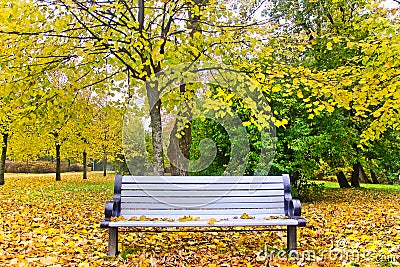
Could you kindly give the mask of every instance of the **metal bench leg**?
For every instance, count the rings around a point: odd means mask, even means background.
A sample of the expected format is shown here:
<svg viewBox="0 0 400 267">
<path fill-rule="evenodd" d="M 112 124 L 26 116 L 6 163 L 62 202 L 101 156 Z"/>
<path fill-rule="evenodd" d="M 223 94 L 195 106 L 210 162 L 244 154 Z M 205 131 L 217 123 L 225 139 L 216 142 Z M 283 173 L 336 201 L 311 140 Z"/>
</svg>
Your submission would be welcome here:
<svg viewBox="0 0 400 267">
<path fill-rule="evenodd" d="M 118 252 L 118 228 L 109 228 L 109 239 L 108 252 L 108 256 L 115 256 Z"/>
<path fill-rule="evenodd" d="M 297 255 L 297 226 L 287 226 L 287 243 L 288 255 L 293 255 L 291 256 Z"/>
</svg>

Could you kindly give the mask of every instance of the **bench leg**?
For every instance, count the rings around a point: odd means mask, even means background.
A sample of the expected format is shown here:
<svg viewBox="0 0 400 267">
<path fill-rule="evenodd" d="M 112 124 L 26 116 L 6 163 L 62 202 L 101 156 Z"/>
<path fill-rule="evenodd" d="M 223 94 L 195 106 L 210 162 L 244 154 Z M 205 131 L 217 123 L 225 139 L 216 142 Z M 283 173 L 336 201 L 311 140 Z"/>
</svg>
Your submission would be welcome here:
<svg viewBox="0 0 400 267">
<path fill-rule="evenodd" d="M 109 239 L 108 252 L 108 256 L 115 256 L 118 252 L 118 228 L 109 228 Z"/>
<path fill-rule="evenodd" d="M 289 254 L 287 255 L 293 255 L 291 256 L 297 255 L 297 226 L 287 226 L 287 249 Z"/>
</svg>

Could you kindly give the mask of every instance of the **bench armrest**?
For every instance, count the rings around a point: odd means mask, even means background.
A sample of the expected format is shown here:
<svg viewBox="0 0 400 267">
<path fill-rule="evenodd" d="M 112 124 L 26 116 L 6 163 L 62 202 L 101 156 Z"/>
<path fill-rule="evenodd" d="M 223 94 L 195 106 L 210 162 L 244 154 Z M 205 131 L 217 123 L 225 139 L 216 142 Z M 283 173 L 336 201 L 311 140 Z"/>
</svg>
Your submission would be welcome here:
<svg viewBox="0 0 400 267">
<path fill-rule="evenodd" d="M 118 174 L 116 177 L 114 185 L 114 197 L 112 201 L 106 201 L 105 210 L 105 220 L 101 222 L 100 227 L 105 228 L 107 228 L 111 219 L 111 217 L 116 217 L 120 216 L 121 212 L 121 196 L 122 178 L 123 176 Z"/>
<path fill-rule="evenodd" d="M 296 219 L 298 222 L 298 226 L 306 226 L 306 221 L 305 219 L 301 217 L 301 204 L 300 200 L 296 199 L 292 199 L 289 203 L 288 212 L 288 216 L 292 219 Z"/>
<path fill-rule="evenodd" d="M 110 222 L 112 217 L 118 217 L 120 213 L 120 210 L 117 208 L 121 205 L 118 205 L 118 203 L 114 201 L 106 201 L 105 210 L 104 215 L 105 213 L 105 220 L 101 222 L 100 227 L 104 228 L 108 228 L 109 222 Z"/>
<path fill-rule="evenodd" d="M 296 199 L 292 199 L 290 180 L 290 178 L 288 174 L 283 174 L 284 194 L 284 203 L 285 215 L 292 219 L 296 219 L 298 222 L 298 226 L 304 226 L 306 225 L 306 221 L 301 216 L 301 203 L 300 201 Z"/>
<path fill-rule="evenodd" d="M 114 203 L 113 201 L 106 201 L 105 210 L 104 215 L 105 213 L 105 220 L 100 223 L 100 227 L 103 228 L 108 228 L 109 223 L 111 220 L 112 215 L 113 217 Z"/>
<path fill-rule="evenodd" d="M 296 199 L 293 199 L 289 201 L 288 216 L 290 217 L 301 216 L 301 204 L 300 200 Z"/>
<path fill-rule="evenodd" d="M 288 174 L 283 174 L 282 176 L 283 180 L 284 192 L 284 207 L 285 215 L 291 217 L 290 214 L 290 207 L 292 200 L 291 187 L 290 182 L 290 178 Z"/>
</svg>

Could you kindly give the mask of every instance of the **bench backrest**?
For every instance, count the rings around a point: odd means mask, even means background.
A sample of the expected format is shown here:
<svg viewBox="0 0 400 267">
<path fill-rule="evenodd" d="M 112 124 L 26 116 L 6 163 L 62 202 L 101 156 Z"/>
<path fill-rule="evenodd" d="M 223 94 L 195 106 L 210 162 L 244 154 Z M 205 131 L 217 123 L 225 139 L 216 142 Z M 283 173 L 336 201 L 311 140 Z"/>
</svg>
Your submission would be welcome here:
<svg viewBox="0 0 400 267">
<path fill-rule="evenodd" d="M 167 218 L 176 219 L 186 216 L 200 217 L 201 219 L 210 218 L 220 219 L 242 215 L 244 213 L 253 217 L 265 217 L 271 215 L 287 215 L 287 205 L 291 198 L 289 175 L 275 176 L 162 176 L 125 176 L 117 175 L 114 190 L 114 201 L 120 205 L 120 214 L 126 218 L 145 216 L 149 218 Z"/>
</svg>

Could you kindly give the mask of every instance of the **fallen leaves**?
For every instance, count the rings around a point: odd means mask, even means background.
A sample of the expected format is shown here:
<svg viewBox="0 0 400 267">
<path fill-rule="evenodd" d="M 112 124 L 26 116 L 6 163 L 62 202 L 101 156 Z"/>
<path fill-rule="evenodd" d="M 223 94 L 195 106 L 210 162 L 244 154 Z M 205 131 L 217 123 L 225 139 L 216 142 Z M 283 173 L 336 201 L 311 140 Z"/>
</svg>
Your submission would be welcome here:
<svg viewBox="0 0 400 267">
<path fill-rule="evenodd" d="M 218 221 L 214 218 L 211 218 L 208 222 L 209 225 L 213 226 L 216 224 L 214 223 Z"/>
<path fill-rule="evenodd" d="M 248 215 L 247 213 L 243 213 L 240 217 L 242 219 L 253 219 L 256 217 Z"/>
<path fill-rule="evenodd" d="M 113 177 L 103 178 L 99 175 L 91 175 L 91 180 L 81 183 L 81 174 L 64 175 L 63 182 L 55 183 L 53 175 L 7 175 L 9 184 L 2 187 L 0 193 L 0 265 L 33 266 L 75 266 L 90 259 L 91 266 L 100 266 L 104 264 L 107 250 L 105 242 L 107 236 L 99 227 L 99 218 L 103 217 L 104 201 L 112 195 L 109 191 L 112 187 Z"/>
<path fill-rule="evenodd" d="M 200 217 L 194 217 L 190 215 L 191 216 L 184 216 L 178 219 L 178 221 L 182 222 L 189 221 L 199 221 L 200 219 Z"/>
<path fill-rule="evenodd" d="M 299 252 L 315 251 L 316 257 L 309 260 L 301 261 L 281 259 L 277 257 L 270 259 L 266 252 L 277 251 L 285 249 L 286 232 L 243 231 L 239 232 L 137 232 L 120 234 L 120 255 L 115 258 L 107 258 L 107 230 L 99 228 L 99 222 L 104 219 L 104 202 L 112 197 L 113 177 L 104 178 L 100 175 L 90 174 L 88 181 L 82 181 L 80 174 L 64 176 L 61 182 L 55 182 L 53 176 L 39 175 L 28 176 L 20 175 L 8 175 L 6 185 L 0 189 L 0 266 L 196 266 L 339 266 L 343 265 L 379 266 L 378 260 L 391 259 L 398 260 L 400 256 L 400 192 L 390 192 L 362 189 L 327 189 L 322 200 L 317 203 L 303 203 L 303 217 L 307 219 L 307 227 L 299 229 L 298 240 Z M 350 252 L 357 251 L 367 256 L 344 263 L 339 257 L 328 259 L 321 256 L 323 251 L 339 254 L 343 250 Z M 116 220 L 155 220 L 151 218 L 138 216 L 134 218 L 116 218 Z M 198 220 L 193 216 L 186 216 L 178 219 L 182 221 Z M 283 219 L 285 216 L 271 216 L 263 219 Z M 242 214 L 241 219 L 252 219 L 246 214 Z M 218 220 L 209 220 L 210 226 Z"/>
</svg>

